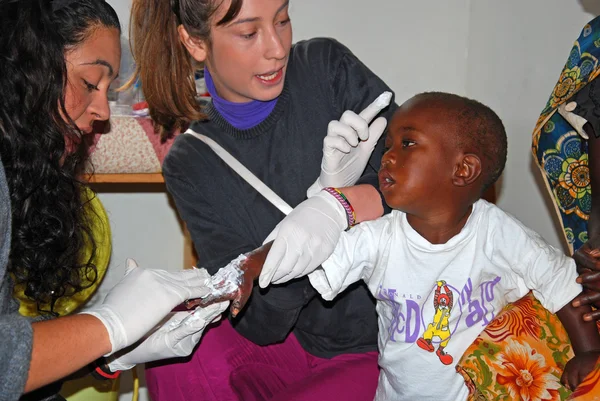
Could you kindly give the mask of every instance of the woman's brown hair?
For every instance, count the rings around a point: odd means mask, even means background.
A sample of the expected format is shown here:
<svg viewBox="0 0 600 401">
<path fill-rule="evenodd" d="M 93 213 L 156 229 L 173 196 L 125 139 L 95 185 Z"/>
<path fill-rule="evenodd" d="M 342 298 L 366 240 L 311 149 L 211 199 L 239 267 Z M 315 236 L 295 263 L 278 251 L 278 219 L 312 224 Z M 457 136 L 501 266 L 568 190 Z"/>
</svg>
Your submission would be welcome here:
<svg viewBox="0 0 600 401">
<path fill-rule="evenodd" d="M 225 0 L 133 0 L 130 25 L 130 42 L 134 60 L 136 64 L 134 74 L 125 86 L 130 87 L 139 78 L 141 82 L 141 87 L 149 107 L 150 114 L 164 142 L 174 130 L 184 128 L 192 121 L 206 118 L 197 102 L 194 75 L 196 63 L 179 39 L 178 26 L 182 24 L 191 37 L 210 43 L 211 20 L 214 14 Z M 243 0 L 232 0 L 227 13 L 216 25 L 223 25 L 229 23 L 239 14 Z"/>
</svg>

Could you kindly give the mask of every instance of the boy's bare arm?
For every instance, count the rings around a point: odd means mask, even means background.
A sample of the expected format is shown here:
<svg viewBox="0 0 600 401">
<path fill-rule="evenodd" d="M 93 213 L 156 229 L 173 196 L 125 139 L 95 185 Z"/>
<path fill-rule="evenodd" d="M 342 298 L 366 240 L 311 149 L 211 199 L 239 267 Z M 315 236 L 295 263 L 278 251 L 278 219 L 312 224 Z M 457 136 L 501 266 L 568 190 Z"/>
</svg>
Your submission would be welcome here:
<svg viewBox="0 0 600 401">
<path fill-rule="evenodd" d="M 594 368 L 600 356 L 600 335 L 595 321 L 584 321 L 583 315 L 591 311 L 591 307 L 586 305 L 575 307 L 570 302 L 557 312 L 558 317 L 564 326 L 569 336 L 575 355 L 566 365 L 561 380 L 562 384 L 573 390 L 577 387 Z"/>
</svg>

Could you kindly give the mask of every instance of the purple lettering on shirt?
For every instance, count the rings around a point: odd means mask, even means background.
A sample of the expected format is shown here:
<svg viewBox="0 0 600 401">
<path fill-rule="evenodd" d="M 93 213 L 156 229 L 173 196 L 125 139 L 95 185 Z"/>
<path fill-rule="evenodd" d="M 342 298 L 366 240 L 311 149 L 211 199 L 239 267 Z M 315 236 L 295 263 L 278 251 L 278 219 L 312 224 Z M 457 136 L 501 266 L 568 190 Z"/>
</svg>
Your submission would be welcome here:
<svg viewBox="0 0 600 401">
<path fill-rule="evenodd" d="M 482 326 L 486 326 L 495 316 L 494 310 L 489 311 L 488 306 L 494 299 L 494 288 L 501 278 L 497 276 L 495 279 L 488 281 L 482 283 L 479 288 L 479 299 L 472 297 L 473 293 L 473 286 L 472 281 L 469 277 L 461 292 L 461 300 L 463 304 L 467 305 L 468 314 L 465 320 L 466 327 L 471 327 L 479 322 L 483 321 Z"/>
</svg>

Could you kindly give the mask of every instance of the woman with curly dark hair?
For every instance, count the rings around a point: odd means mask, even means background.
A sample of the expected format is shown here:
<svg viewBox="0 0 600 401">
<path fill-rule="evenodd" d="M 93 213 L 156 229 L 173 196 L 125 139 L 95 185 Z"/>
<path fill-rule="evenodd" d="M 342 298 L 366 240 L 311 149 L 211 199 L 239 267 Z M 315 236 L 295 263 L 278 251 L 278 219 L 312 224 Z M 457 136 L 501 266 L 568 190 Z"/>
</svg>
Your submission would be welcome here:
<svg viewBox="0 0 600 401">
<path fill-rule="evenodd" d="M 95 122 L 107 120 L 110 115 L 107 98 L 108 87 L 117 76 L 120 62 L 120 25 L 115 11 L 104 0 L 0 0 L 0 336 L 0 400 L 18 400 L 21 394 L 38 390 L 27 399 L 43 399 L 56 390 L 46 386 L 96 360 L 132 345 L 159 323 L 173 308 L 184 300 L 205 295 L 207 274 L 203 269 L 171 273 L 161 270 L 141 269 L 130 259 L 126 275 L 108 294 L 102 304 L 80 314 L 55 319 L 54 303 L 58 298 L 74 294 L 96 279 L 96 269 L 91 260 L 80 260 L 83 244 L 93 243 L 89 221 L 84 212 L 86 201 L 84 184 L 78 178 L 86 153 L 83 135 L 92 132 Z M 187 312 L 178 313 L 162 327 L 176 330 L 158 329 L 139 345 L 111 357 L 109 363 L 121 370 L 142 362 L 189 354 L 198 341 L 205 324 L 219 314 L 225 305 L 205 309 L 191 324 L 176 326 Z M 18 305 L 13 296 L 13 283 L 25 289 L 25 295 L 36 302 L 44 318 L 34 320 L 18 315 Z"/>
</svg>

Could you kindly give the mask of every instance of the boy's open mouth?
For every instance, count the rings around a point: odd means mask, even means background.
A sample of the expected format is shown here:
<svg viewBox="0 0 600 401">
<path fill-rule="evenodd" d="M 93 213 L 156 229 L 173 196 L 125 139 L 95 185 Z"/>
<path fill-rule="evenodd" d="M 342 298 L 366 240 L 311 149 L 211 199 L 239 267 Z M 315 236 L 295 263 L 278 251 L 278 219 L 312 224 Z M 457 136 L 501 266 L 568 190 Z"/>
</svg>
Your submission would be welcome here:
<svg viewBox="0 0 600 401">
<path fill-rule="evenodd" d="M 388 170 L 381 169 L 378 174 L 379 184 L 381 190 L 389 189 L 389 188 L 395 184 L 395 180 L 392 177 L 387 171 Z"/>
</svg>

